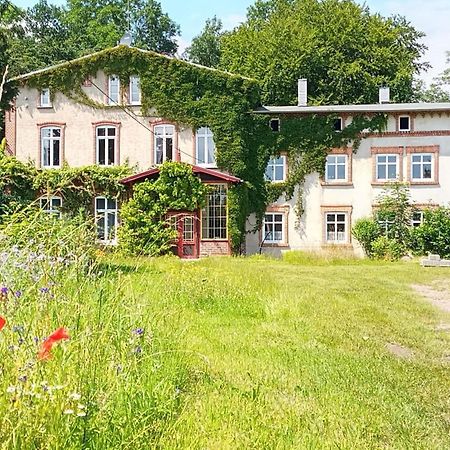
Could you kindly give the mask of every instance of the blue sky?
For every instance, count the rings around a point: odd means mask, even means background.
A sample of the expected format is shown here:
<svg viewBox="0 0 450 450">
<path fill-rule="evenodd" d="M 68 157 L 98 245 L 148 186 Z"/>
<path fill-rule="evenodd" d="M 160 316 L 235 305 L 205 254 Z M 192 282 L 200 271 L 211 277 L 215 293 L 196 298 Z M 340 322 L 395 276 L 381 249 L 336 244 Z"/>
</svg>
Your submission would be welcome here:
<svg viewBox="0 0 450 450">
<path fill-rule="evenodd" d="M 432 63 L 433 67 L 428 73 L 423 75 L 424 80 L 428 82 L 435 76 L 445 69 L 445 52 L 450 49 L 450 0 L 368 0 L 364 3 L 369 5 L 372 12 L 378 12 L 385 16 L 396 14 L 404 15 L 418 29 L 425 32 L 427 36 L 424 40 L 429 49 L 424 59 Z M 206 19 L 215 15 L 221 18 L 227 30 L 232 28 L 245 19 L 246 9 L 254 0 L 192 0 L 188 1 L 172 0 L 160 0 L 164 11 L 168 13 L 171 18 L 181 26 L 182 35 L 180 41 L 180 49 L 186 48 L 193 36 L 200 32 Z M 11 0 L 19 6 L 31 6 L 37 2 L 33 0 Z M 53 0 L 52 3 L 63 4 L 65 0 Z"/>
</svg>

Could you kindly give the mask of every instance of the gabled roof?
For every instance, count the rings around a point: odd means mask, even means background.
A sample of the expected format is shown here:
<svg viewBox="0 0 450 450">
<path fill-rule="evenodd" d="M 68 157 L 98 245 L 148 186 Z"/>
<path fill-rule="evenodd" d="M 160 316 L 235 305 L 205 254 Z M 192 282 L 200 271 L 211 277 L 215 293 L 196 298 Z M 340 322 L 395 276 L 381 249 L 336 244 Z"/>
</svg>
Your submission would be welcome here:
<svg viewBox="0 0 450 450">
<path fill-rule="evenodd" d="M 209 182 L 220 181 L 218 182 L 238 183 L 242 182 L 242 180 L 234 176 L 215 170 L 205 168 L 200 166 L 192 165 L 193 173 L 199 176 L 202 181 Z M 143 172 L 130 176 L 120 180 L 120 183 L 127 185 L 132 185 L 143 181 L 149 179 L 155 179 L 159 176 L 160 168 L 154 168 Z"/>
<path fill-rule="evenodd" d="M 201 65 L 187 61 L 171 56 L 162 54 L 152 51 L 140 49 L 136 47 L 131 47 L 120 43 L 119 45 L 83 56 L 69 61 L 65 61 L 42 69 L 37 70 L 11 78 L 9 81 L 24 81 L 36 75 L 40 75 L 71 64 L 88 60 L 89 59 L 104 54 L 112 53 L 116 50 L 126 48 L 130 49 L 130 52 L 139 52 L 146 55 L 178 61 L 184 64 L 193 66 L 201 69 L 215 72 L 234 77 L 238 77 L 244 79 L 252 81 L 257 81 L 254 79 L 237 74 Z"/>
<path fill-rule="evenodd" d="M 305 106 L 263 106 L 257 109 L 253 112 L 263 114 L 293 114 L 304 115 L 313 114 L 354 113 L 358 114 L 365 113 L 386 113 L 431 112 L 443 112 L 450 111 L 450 103 L 384 103 L 380 104 L 339 105 Z"/>
</svg>

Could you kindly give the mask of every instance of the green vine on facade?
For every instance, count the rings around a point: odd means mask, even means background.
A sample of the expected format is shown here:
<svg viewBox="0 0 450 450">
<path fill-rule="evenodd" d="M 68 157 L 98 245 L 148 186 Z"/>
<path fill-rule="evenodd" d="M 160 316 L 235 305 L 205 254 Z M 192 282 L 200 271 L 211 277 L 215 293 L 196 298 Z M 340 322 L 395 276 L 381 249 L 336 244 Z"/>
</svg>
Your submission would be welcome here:
<svg viewBox="0 0 450 450">
<path fill-rule="evenodd" d="M 339 133 L 334 130 L 333 124 L 336 117 L 315 115 L 308 117 L 281 117 L 281 128 L 279 133 L 275 133 L 269 128 L 269 116 L 255 113 L 255 109 L 261 105 L 260 84 L 255 80 L 200 66 L 154 53 L 124 46 L 118 46 L 80 59 L 65 63 L 32 75 L 28 79 L 16 80 L 38 89 L 49 87 L 52 93 L 60 92 L 69 98 L 94 108 L 111 108 L 89 98 L 81 87 L 86 79 L 95 77 L 99 71 L 104 71 L 106 75 L 118 74 L 122 86 L 127 86 L 130 75 L 139 75 L 141 82 L 142 112 L 143 116 L 158 115 L 173 122 L 196 129 L 206 125 L 213 131 L 216 148 L 216 158 L 219 169 L 227 171 L 245 181 L 229 189 L 229 231 L 234 252 L 239 252 L 245 239 L 247 218 L 254 213 L 260 226 L 268 202 L 276 201 L 275 195 L 284 193 L 288 198 L 293 195 L 297 187 L 303 184 L 307 175 L 316 172 L 323 174 L 328 149 L 350 145 L 357 147 L 363 131 L 381 131 L 387 121 L 384 115 L 354 117 L 352 123 Z M 289 176 L 283 187 L 274 188 L 266 183 L 264 176 L 269 159 L 286 151 L 289 163 Z M 89 178 L 82 178 L 86 183 L 90 183 Z"/>
</svg>

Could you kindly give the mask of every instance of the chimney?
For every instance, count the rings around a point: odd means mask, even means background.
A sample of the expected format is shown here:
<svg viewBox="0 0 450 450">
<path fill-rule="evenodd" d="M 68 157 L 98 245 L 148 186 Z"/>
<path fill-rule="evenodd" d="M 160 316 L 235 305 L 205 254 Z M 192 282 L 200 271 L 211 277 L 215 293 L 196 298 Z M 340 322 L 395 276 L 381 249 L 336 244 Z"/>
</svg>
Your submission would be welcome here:
<svg viewBox="0 0 450 450">
<path fill-rule="evenodd" d="M 119 45 L 123 45 L 130 46 L 132 45 L 132 38 L 130 33 L 126 31 L 124 35 L 119 42 Z"/>
<path fill-rule="evenodd" d="M 379 90 L 379 103 L 381 104 L 386 103 L 390 103 L 390 88 L 388 87 L 380 87 Z"/>
<path fill-rule="evenodd" d="M 298 106 L 307 106 L 307 79 L 299 79 L 298 82 Z"/>
</svg>

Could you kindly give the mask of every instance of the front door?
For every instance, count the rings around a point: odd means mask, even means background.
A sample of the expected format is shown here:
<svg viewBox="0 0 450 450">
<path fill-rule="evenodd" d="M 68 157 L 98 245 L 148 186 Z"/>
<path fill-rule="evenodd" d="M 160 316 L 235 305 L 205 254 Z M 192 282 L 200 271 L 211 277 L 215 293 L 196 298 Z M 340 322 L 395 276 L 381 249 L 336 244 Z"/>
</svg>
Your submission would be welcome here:
<svg viewBox="0 0 450 450">
<path fill-rule="evenodd" d="M 198 230 L 199 228 L 199 220 L 197 212 L 175 212 L 170 215 L 170 220 L 173 227 L 177 230 L 178 234 L 175 251 L 180 258 L 189 259 L 198 258 L 199 236 Z"/>
</svg>

